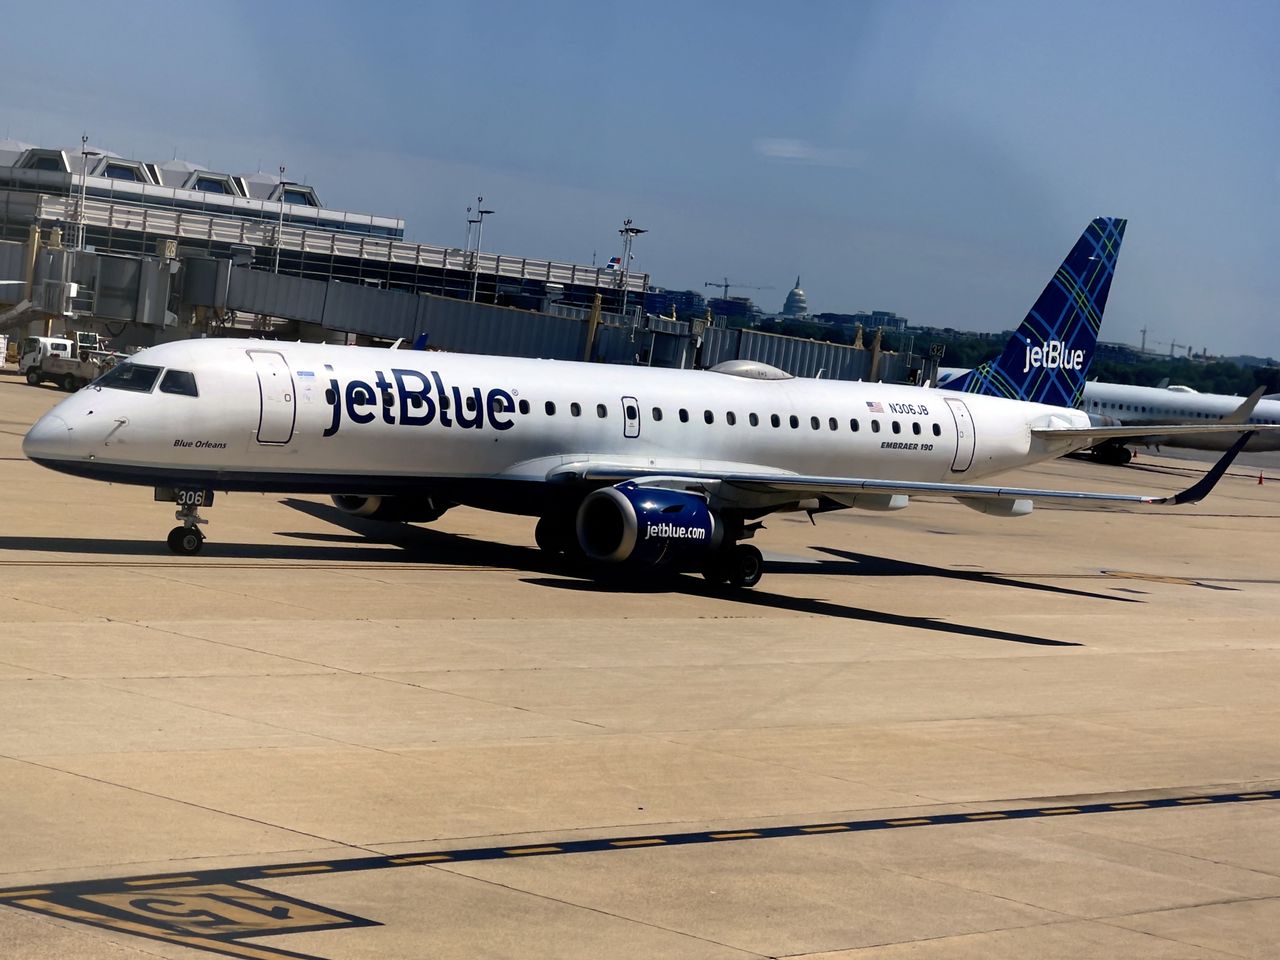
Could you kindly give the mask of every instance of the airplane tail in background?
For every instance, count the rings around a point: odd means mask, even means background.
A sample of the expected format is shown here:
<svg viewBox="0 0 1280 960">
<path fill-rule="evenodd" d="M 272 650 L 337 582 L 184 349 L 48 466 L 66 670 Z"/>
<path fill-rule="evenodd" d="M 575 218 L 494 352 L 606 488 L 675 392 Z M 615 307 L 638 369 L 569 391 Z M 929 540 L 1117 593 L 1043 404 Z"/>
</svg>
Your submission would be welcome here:
<svg viewBox="0 0 1280 960">
<path fill-rule="evenodd" d="M 1004 349 L 1002 355 L 945 384 L 942 389 L 997 396 L 1067 407 L 1079 406 L 1097 339 L 1126 224 L 1123 218 L 1097 218 L 1090 223 Z"/>
</svg>

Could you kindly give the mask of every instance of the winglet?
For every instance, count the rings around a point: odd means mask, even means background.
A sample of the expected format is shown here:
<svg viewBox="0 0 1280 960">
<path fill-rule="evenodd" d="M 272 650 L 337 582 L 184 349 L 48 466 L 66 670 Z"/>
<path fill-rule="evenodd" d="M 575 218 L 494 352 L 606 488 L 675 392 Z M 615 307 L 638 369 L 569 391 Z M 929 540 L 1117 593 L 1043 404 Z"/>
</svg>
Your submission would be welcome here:
<svg viewBox="0 0 1280 960">
<path fill-rule="evenodd" d="M 1221 423 L 1237 423 L 1242 424 L 1248 421 L 1266 388 L 1265 385 L 1256 388 L 1241 404 L 1235 411 L 1222 417 Z"/>
<path fill-rule="evenodd" d="M 1158 503 L 1178 505 L 1197 502 L 1205 498 L 1212 490 L 1249 440 L 1254 434 L 1253 430 L 1242 434 L 1209 471 L 1189 488 L 1171 497 L 1165 498 Z"/>
</svg>

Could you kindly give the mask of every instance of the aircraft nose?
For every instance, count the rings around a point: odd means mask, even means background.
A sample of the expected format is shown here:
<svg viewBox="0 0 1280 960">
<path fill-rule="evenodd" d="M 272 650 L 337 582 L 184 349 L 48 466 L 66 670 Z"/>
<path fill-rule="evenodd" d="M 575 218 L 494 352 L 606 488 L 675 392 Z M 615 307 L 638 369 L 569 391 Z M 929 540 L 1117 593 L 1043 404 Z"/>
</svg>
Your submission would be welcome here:
<svg viewBox="0 0 1280 960">
<path fill-rule="evenodd" d="M 71 429 L 66 420 L 54 413 L 47 413 L 38 420 L 25 435 L 22 446 L 24 455 L 33 460 L 66 457 L 70 446 Z"/>
</svg>

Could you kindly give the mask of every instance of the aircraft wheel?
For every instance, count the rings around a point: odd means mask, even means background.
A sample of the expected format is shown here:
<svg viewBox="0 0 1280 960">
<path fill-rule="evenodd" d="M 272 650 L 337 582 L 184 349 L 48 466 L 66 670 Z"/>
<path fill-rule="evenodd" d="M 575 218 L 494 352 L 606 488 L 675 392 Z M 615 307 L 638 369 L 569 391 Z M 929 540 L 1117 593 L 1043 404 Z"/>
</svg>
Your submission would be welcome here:
<svg viewBox="0 0 1280 960">
<path fill-rule="evenodd" d="M 710 583 L 718 585 L 724 585 L 729 583 L 731 579 L 731 557 L 727 555 L 727 551 L 717 550 L 708 557 L 703 564 L 701 571 L 704 578 Z"/>
<path fill-rule="evenodd" d="M 1127 447 L 1121 447 L 1117 453 L 1115 461 L 1118 465 L 1126 465 L 1131 462 L 1133 455 L 1133 451 Z"/>
<path fill-rule="evenodd" d="M 758 549 L 748 544 L 737 544 L 729 553 L 727 566 L 728 574 L 727 582 L 734 587 L 745 588 L 754 587 L 763 576 L 763 557 Z"/>
<path fill-rule="evenodd" d="M 548 514 L 537 521 L 534 534 L 536 543 L 543 552 L 554 555 L 570 552 L 576 544 L 572 522 L 564 517 Z"/>
<path fill-rule="evenodd" d="M 170 531 L 167 540 L 169 548 L 174 554 L 191 556 L 200 552 L 205 538 L 198 528 L 192 527 L 179 526 Z"/>
<path fill-rule="evenodd" d="M 29 385 L 36 386 L 40 385 L 41 379 L 40 375 L 35 369 L 29 369 L 26 374 L 26 381 Z"/>
</svg>

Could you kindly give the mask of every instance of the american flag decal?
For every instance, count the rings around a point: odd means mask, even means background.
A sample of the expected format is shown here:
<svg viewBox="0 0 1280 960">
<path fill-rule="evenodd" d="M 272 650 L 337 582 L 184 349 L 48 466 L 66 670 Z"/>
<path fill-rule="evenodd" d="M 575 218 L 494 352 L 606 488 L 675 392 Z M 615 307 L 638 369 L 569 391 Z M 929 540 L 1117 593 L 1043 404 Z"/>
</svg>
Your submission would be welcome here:
<svg viewBox="0 0 1280 960">
<path fill-rule="evenodd" d="M 866 404 L 869 412 L 874 413 L 884 413 L 883 405 L 879 402 L 867 401 Z"/>
</svg>

